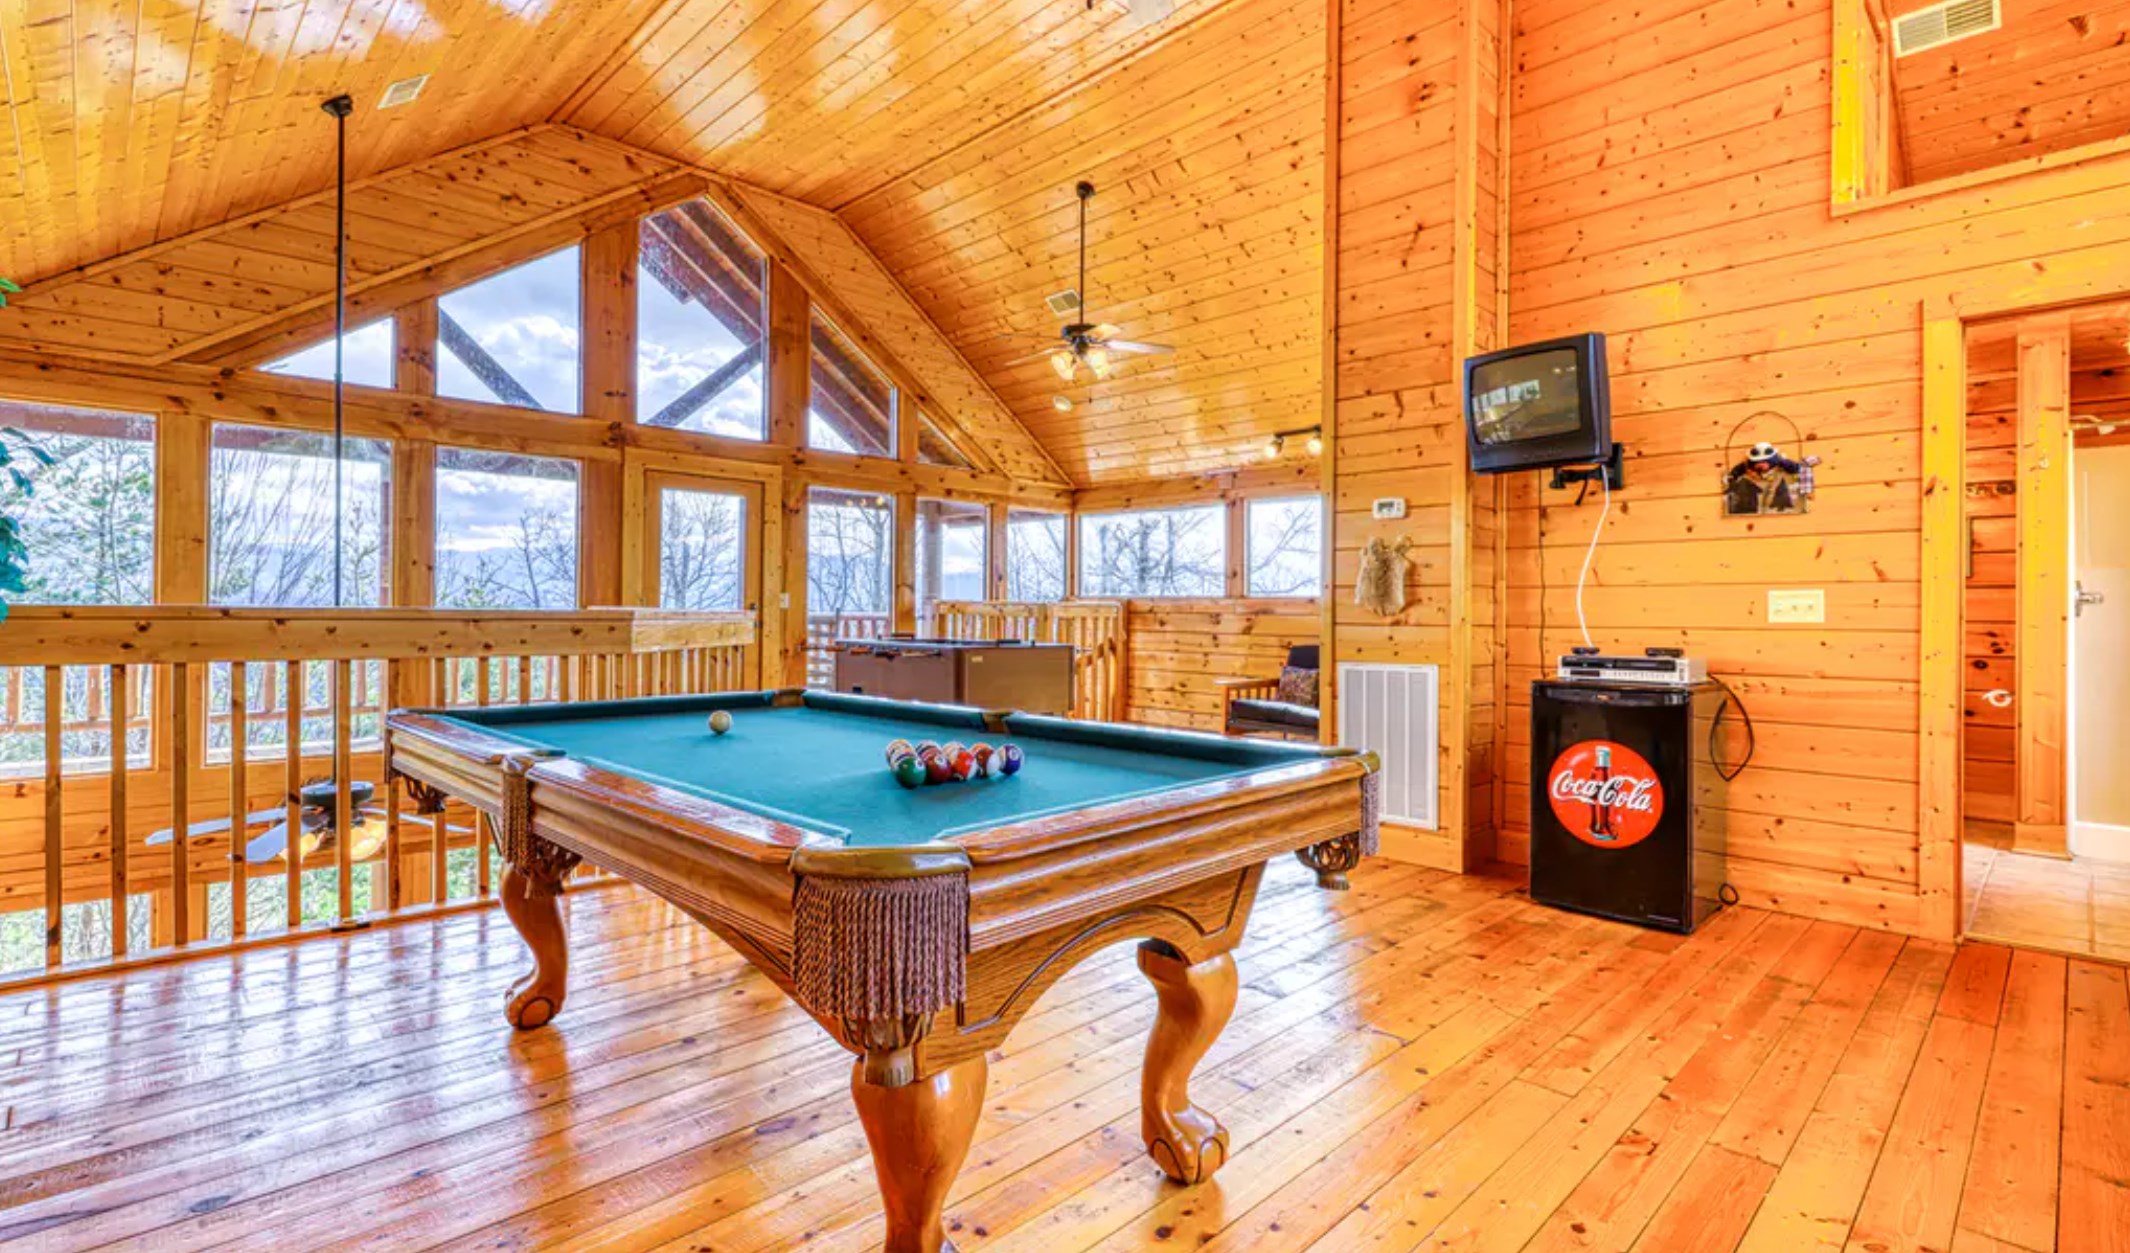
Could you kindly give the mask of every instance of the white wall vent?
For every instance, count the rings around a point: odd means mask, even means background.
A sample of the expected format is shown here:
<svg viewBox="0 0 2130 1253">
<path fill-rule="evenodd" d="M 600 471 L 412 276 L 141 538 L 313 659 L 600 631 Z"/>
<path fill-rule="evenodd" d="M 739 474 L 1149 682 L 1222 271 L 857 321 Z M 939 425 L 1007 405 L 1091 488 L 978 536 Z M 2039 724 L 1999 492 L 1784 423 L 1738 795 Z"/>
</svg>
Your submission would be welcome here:
<svg viewBox="0 0 2130 1253">
<path fill-rule="evenodd" d="M 1076 290 L 1069 289 L 1051 295 L 1046 298 L 1046 305 L 1053 315 L 1077 319 L 1081 308 L 1080 296 Z"/>
<path fill-rule="evenodd" d="M 1382 762 L 1384 818 L 1432 831 L 1438 824 L 1438 670 L 1437 666 L 1343 663 L 1338 666 L 1337 699 L 1340 744 L 1377 753 Z"/>
<path fill-rule="evenodd" d="M 2002 26 L 2002 14 L 1999 0 L 1945 0 L 1939 4 L 1897 17 L 1893 20 L 1895 55 L 1904 57 L 1942 46 L 1951 42 L 1997 30 Z"/>
<path fill-rule="evenodd" d="M 377 106 L 381 111 L 411 103 L 417 99 L 429 80 L 428 73 L 390 83 L 382 95 Z"/>
</svg>

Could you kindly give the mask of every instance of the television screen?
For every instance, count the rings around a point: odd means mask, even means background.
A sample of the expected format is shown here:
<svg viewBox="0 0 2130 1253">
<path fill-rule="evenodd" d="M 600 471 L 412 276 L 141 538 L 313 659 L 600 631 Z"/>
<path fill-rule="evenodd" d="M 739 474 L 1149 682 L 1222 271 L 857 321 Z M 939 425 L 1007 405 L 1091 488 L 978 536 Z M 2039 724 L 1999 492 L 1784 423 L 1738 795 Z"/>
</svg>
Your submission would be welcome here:
<svg viewBox="0 0 2130 1253">
<path fill-rule="evenodd" d="M 1501 361 L 1486 362 L 1473 369 L 1471 411 L 1472 431 L 1478 442 L 1490 446 L 1575 433 L 1584 422 L 1576 351 L 1559 349 Z"/>
<path fill-rule="evenodd" d="M 1465 364 L 1465 397 L 1472 470 L 1483 473 L 1592 464 L 1604 461 L 1612 450 L 1609 427 L 1609 395 L 1604 336 L 1588 334 L 1527 345 L 1468 358 Z"/>
</svg>

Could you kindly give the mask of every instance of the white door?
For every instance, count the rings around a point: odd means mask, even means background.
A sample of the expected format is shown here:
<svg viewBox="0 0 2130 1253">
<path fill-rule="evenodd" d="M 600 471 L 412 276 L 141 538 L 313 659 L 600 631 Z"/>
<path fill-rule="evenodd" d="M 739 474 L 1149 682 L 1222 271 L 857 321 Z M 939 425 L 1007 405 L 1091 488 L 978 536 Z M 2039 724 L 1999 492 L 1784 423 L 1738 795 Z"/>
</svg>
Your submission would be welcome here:
<svg viewBox="0 0 2130 1253">
<path fill-rule="evenodd" d="M 2130 697 L 2130 445 L 2080 447 L 2075 456 L 2076 506 L 2074 537 L 2074 573 L 2086 601 L 2073 618 L 2072 670 L 2073 790 L 2071 848 L 2078 856 L 2130 862 Z"/>
</svg>

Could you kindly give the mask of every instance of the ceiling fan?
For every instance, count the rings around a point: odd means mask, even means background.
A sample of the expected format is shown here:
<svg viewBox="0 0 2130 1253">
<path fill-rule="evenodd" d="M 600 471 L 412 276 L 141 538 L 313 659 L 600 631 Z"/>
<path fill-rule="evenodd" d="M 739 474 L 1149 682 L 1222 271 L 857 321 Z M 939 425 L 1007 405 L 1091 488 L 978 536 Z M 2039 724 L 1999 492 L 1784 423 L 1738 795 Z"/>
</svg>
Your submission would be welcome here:
<svg viewBox="0 0 2130 1253">
<path fill-rule="evenodd" d="M 336 789 L 332 779 L 305 781 L 297 796 L 301 822 L 301 855 L 305 858 L 336 841 L 335 819 Z M 350 782 L 350 797 L 354 820 L 352 861 L 365 862 L 377 856 L 386 838 L 385 812 L 381 805 L 372 804 L 376 788 L 372 782 L 356 780 Z M 245 814 L 246 825 L 273 823 L 267 832 L 247 839 L 243 860 L 255 865 L 282 858 L 290 844 L 285 808 L 274 808 Z M 229 818 L 190 824 L 187 829 L 188 839 L 229 831 L 232 824 Z M 150 846 L 171 843 L 174 831 L 165 828 L 150 835 L 144 842 Z M 408 824 L 431 825 L 427 816 L 408 814 L 401 819 Z"/>
<path fill-rule="evenodd" d="M 1062 326 L 1053 346 L 1006 363 L 1010 366 L 1046 359 L 1062 381 L 1069 383 L 1079 380 L 1083 370 L 1096 381 L 1106 380 L 1115 368 L 1118 355 L 1161 355 L 1174 351 L 1170 346 L 1120 339 L 1121 329 L 1111 324 L 1088 322 L 1086 291 L 1087 206 L 1096 189 L 1091 182 L 1081 181 L 1074 187 L 1079 203 L 1078 245 L 1079 285 L 1064 308 L 1076 308 L 1079 320 Z M 1052 308 L 1059 308 L 1059 298 L 1052 298 Z"/>
</svg>

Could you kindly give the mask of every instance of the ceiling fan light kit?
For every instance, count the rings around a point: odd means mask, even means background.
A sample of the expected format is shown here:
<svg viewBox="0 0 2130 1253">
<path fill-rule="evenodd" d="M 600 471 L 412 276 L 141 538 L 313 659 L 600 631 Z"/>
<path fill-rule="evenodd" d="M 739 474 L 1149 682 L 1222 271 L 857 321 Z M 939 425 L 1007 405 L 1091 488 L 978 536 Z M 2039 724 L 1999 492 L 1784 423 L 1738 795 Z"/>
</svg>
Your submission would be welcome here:
<svg viewBox="0 0 2130 1253">
<path fill-rule="evenodd" d="M 1119 355 L 1158 355 L 1174 351 L 1165 345 L 1119 339 L 1123 331 L 1113 324 L 1090 322 L 1087 310 L 1087 206 L 1096 190 L 1091 182 L 1081 181 L 1074 186 L 1078 205 L 1078 286 L 1070 291 L 1057 293 L 1045 299 L 1049 309 L 1062 315 L 1068 307 L 1077 320 L 1061 327 L 1053 348 L 1013 361 L 1009 365 L 1046 360 L 1062 382 L 1077 383 L 1084 374 L 1097 383 L 1108 380 L 1117 367 Z"/>
</svg>

